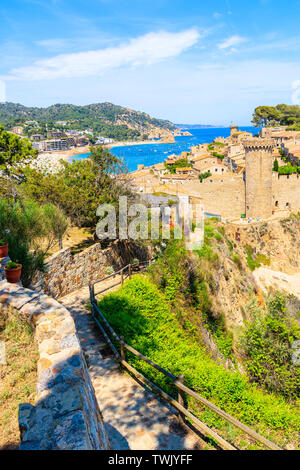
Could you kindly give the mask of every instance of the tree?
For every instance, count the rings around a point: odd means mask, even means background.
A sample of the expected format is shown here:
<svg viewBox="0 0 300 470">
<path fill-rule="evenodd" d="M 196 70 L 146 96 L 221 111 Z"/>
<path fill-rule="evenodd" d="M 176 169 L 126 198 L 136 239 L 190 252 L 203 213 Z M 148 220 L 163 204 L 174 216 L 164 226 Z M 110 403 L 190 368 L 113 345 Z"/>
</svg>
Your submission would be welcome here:
<svg viewBox="0 0 300 470">
<path fill-rule="evenodd" d="M 276 107 L 266 106 L 260 106 L 255 109 L 253 116 L 253 120 L 252 121 L 256 127 L 260 127 L 263 126 L 265 127 L 271 124 L 277 125 L 280 124 L 280 120 L 281 116 L 280 112 L 278 111 Z"/>
<path fill-rule="evenodd" d="M 278 172 L 279 168 L 278 160 L 276 159 L 274 160 L 273 171 Z"/>
<path fill-rule="evenodd" d="M 10 167 L 17 163 L 21 162 L 27 159 L 36 158 L 38 154 L 38 151 L 32 148 L 32 144 L 26 139 L 22 139 L 15 135 L 4 130 L 4 127 L 0 126 L 0 169 L 8 171 Z"/>
<path fill-rule="evenodd" d="M 133 194 L 131 188 L 130 178 L 126 172 L 122 172 L 123 164 L 117 157 L 113 156 L 110 152 L 99 147 L 92 148 L 91 158 L 86 160 L 81 160 L 70 163 L 62 161 L 62 169 L 56 174 L 45 175 L 36 170 L 28 168 L 24 170 L 25 179 L 21 186 L 21 191 L 28 197 L 40 203 L 44 204 L 49 202 L 59 207 L 67 217 L 71 219 L 72 223 L 80 227 L 95 227 L 99 219 L 96 214 L 98 206 L 105 203 L 118 205 L 118 199 L 120 195 L 125 195 L 132 198 Z"/>
<path fill-rule="evenodd" d="M 294 105 L 279 104 L 275 107 L 267 106 L 260 106 L 256 108 L 254 112 L 252 121 L 256 127 L 273 125 L 290 126 L 289 129 L 292 130 L 300 130 L 300 106 Z"/>
<path fill-rule="evenodd" d="M 202 183 L 203 180 L 208 178 L 213 175 L 211 173 L 210 171 L 206 171 L 208 172 L 200 173 L 198 177 L 199 177 L 200 182 Z"/>
<path fill-rule="evenodd" d="M 47 241 L 48 239 L 48 244 L 47 251 L 55 245 L 56 241 L 58 241 L 60 249 L 63 249 L 63 237 L 68 227 L 68 223 L 66 218 L 62 212 L 59 208 L 51 204 L 47 204 L 42 207 L 43 212 L 44 216 L 45 232 L 45 237 Z"/>
</svg>

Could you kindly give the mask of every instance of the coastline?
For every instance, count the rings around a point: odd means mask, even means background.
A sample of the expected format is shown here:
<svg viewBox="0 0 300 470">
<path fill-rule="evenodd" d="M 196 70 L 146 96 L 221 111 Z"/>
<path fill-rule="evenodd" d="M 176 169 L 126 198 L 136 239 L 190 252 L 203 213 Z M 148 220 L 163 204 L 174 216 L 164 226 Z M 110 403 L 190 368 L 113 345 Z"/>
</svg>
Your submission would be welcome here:
<svg viewBox="0 0 300 470">
<path fill-rule="evenodd" d="M 147 145 L 157 143 L 163 143 L 159 141 L 148 140 L 144 140 L 146 141 L 121 141 L 103 145 L 104 148 L 108 149 L 116 147 L 130 146 L 139 145 Z"/>
<path fill-rule="evenodd" d="M 78 147 L 70 149 L 65 151 L 45 152 L 39 154 L 39 157 L 45 157 L 53 160 L 58 161 L 61 159 L 68 161 L 69 158 L 78 155 L 86 153 L 88 153 L 91 145 L 87 145 L 89 146 Z"/>
</svg>

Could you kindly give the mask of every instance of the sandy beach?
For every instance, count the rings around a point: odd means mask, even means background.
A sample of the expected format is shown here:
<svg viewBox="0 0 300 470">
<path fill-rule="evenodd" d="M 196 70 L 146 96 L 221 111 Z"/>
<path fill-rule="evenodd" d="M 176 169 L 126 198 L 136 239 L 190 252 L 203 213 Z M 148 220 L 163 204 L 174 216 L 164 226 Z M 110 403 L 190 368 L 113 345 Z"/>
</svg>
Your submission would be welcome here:
<svg viewBox="0 0 300 470">
<path fill-rule="evenodd" d="M 158 141 L 149 140 L 145 140 L 143 141 L 125 141 L 115 142 L 111 144 L 106 144 L 102 147 L 109 149 L 115 147 L 129 146 L 136 145 L 144 145 L 156 143 L 161 143 Z"/>
<path fill-rule="evenodd" d="M 77 155 L 87 153 L 90 151 L 90 144 L 86 146 L 73 148 L 65 151 L 51 152 L 49 152 L 41 153 L 40 156 L 44 156 L 51 159 L 59 161 L 60 159 L 67 160 L 71 157 Z"/>
<path fill-rule="evenodd" d="M 39 171 L 42 171 L 46 173 L 55 173 L 59 171 L 61 167 L 60 161 L 63 160 L 67 161 L 73 156 L 80 154 L 88 153 L 90 149 L 90 146 L 85 146 L 83 147 L 79 147 L 70 149 L 66 151 L 50 152 L 44 152 L 39 154 L 37 158 L 30 163 L 31 168 L 35 168 Z"/>
</svg>

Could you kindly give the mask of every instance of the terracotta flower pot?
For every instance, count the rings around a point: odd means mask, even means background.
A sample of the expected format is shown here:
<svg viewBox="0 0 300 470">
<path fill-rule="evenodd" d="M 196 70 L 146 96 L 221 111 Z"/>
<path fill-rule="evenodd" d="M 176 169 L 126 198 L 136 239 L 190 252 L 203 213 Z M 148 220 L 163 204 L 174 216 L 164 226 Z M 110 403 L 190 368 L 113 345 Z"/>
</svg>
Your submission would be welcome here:
<svg viewBox="0 0 300 470">
<path fill-rule="evenodd" d="M 21 275 L 22 265 L 19 265 L 18 267 L 14 269 L 10 269 L 4 268 L 6 280 L 10 283 L 15 283 L 19 282 Z"/>
<path fill-rule="evenodd" d="M 4 258 L 8 256 L 8 243 L 5 244 L 0 246 L 0 258 Z"/>
</svg>

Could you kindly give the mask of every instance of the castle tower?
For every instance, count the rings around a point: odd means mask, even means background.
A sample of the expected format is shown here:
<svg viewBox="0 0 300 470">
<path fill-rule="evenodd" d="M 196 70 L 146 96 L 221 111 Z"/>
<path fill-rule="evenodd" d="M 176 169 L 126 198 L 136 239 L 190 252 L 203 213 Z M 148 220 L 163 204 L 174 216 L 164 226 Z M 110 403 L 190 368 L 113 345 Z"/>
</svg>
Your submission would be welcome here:
<svg viewBox="0 0 300 470">
<path fill-rule="evenodd" d="M 272 214 L 272 181 L 273 153 L 274 143 L 272 139 L 261 139 L 257 138 L 243 142 L 246 154 L 246 185 L 245 189 L 246 213 L 247 218 L 269 218 Z"/>
<path fill-rule="evenodd" d="M 238 125 L 231 125 L 230 127 L 231 137 L 238 132 Z"/>
</svg>

